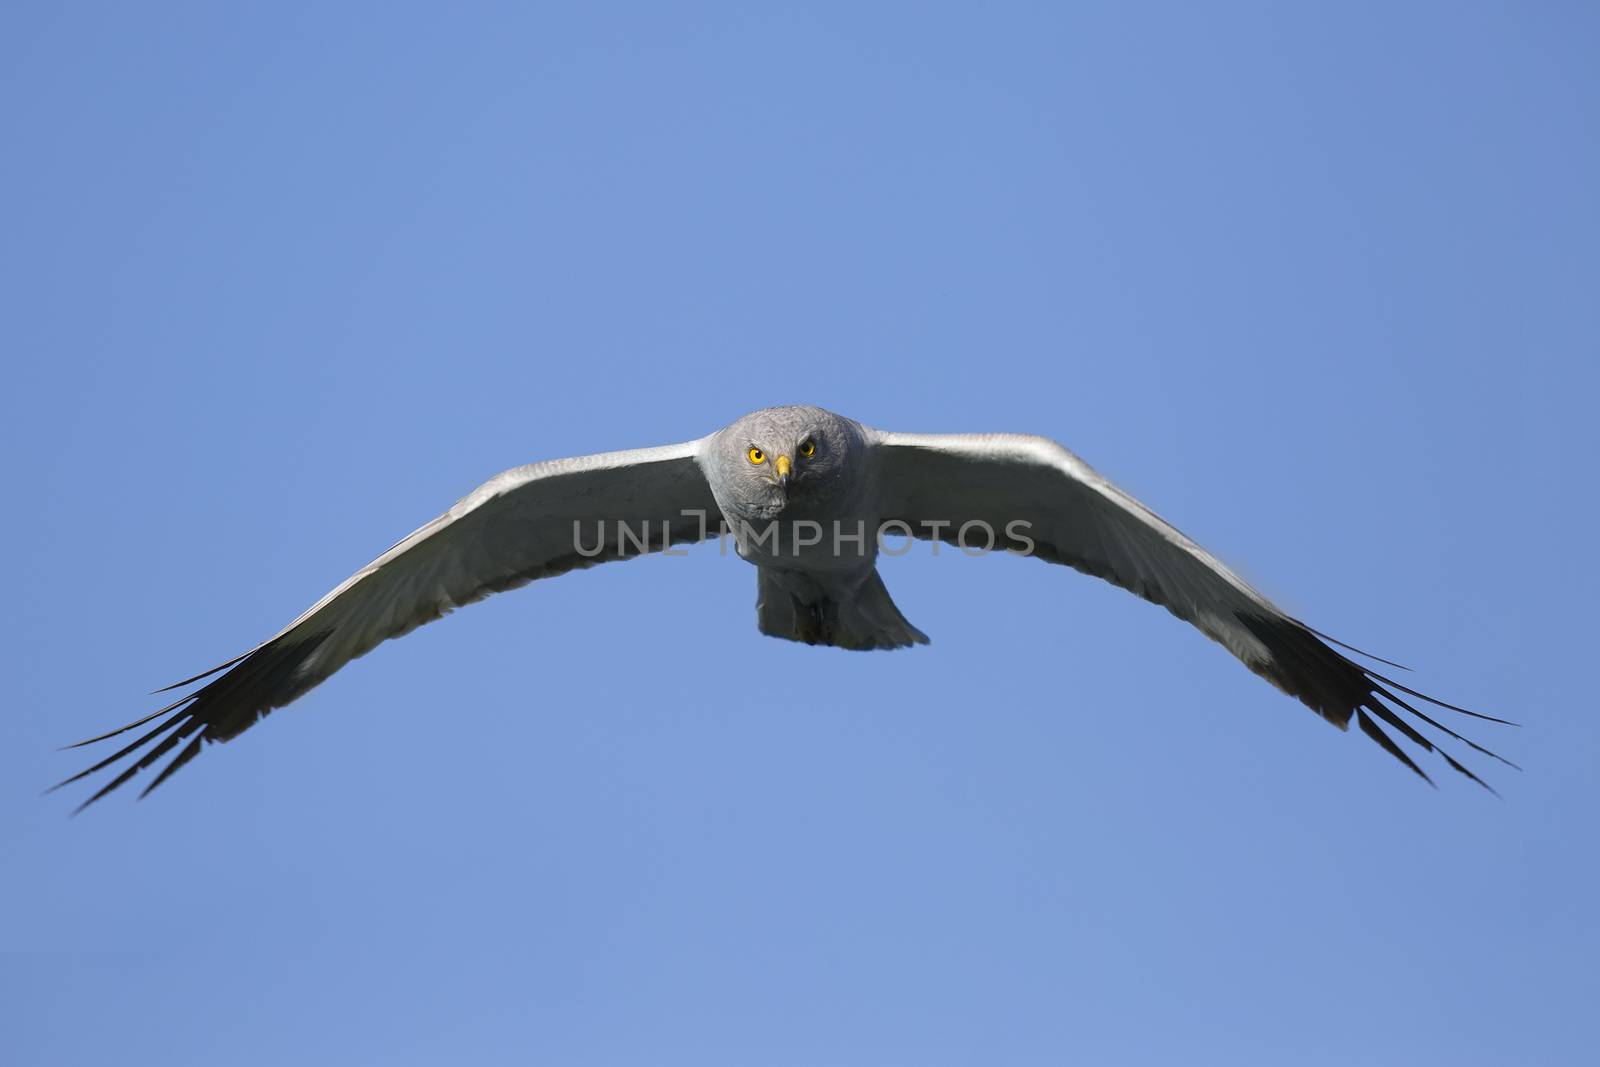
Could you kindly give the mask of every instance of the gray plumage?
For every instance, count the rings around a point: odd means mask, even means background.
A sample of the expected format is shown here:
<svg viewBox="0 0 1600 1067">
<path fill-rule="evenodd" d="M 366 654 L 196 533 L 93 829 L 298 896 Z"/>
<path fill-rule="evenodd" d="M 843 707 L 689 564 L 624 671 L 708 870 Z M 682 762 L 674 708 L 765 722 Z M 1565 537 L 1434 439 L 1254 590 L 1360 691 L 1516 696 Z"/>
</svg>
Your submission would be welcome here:
<svg viewBox="0 0 1600 1067">
<path fill-rule="evenodd" d="M 757 626 L 771 636 L 850 649 L 893 649 L 928 641 L 896 608 L 877 570 L 880 529 L 974 548 L 1018 551 L 1097 576 L 1162 606 L 1215 640 L 1256 673 L 1343 730 L 1355 719 L 1361 730 L 1417 774 L 1428 777 L 1392 735 L 1397 734 L 1483 785 L 1480 779 L 1421 731 L 1428 727 L 1504 763 L 1418 707 L 1422 703 L 1494 722 L 1503 721 L 1435 700 L 1355 662 L 1333 646 L 1356 652 L 1285 614 L 1199 546 L 1050 439 L 1021 435 L 924 435 L 880 432 L 819 408 L 794 405 L 757 411 L 704 438 L 674 445 L 532 464 L 496 476 L 345 581 L 277 634 L 235 659 L 169 688 L 174 689 L 220 675 L 148 717 L 79 744 L 88 745 L 155 722 L 149 731 L 60 786 L 134 757 L 86 806 L 178 750 L 145 790 L 146 794 L 196 755 L 204 742 L 231 740 L 273 710 L 293 701 L 372 648 L 488 595 L 542 578 L 729 532 L 740 556 L 758 568 Z"/>
</svg>

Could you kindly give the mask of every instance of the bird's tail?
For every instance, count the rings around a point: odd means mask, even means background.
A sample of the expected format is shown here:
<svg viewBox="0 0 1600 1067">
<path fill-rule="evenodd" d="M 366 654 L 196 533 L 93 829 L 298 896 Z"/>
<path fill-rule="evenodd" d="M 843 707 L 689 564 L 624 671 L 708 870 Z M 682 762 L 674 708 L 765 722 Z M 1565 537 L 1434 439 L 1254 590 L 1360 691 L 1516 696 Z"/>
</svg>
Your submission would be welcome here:
<svg viewBox="0 0 1600 1067">
<path fill-rule="evenodd" d="M 808 577 L 761 567 L 758 580 L 758 627 L 763 634 L 807 643 L 828 645 L 855 650 L 890 649 L 928 643 L 928 637 L 906 620 L 892 600 L 875 568 L 859 584 L 849 588 L 829 588 Z"/>
</svg>

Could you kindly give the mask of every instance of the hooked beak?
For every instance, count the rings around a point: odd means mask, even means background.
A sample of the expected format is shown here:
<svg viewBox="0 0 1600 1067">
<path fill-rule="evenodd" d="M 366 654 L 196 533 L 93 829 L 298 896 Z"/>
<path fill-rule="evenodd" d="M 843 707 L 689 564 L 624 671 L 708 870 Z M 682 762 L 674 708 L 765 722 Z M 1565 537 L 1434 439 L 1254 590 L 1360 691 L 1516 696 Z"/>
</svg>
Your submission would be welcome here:
<svg viewBox="0 0 1600 1067">
<path fill-rule="evenodd" d="M 774 463 L 780 488 L 787 490 L 790 480 L 792 467 L 791 458 L 785 455 L 779 455 Z"/>
</svg>

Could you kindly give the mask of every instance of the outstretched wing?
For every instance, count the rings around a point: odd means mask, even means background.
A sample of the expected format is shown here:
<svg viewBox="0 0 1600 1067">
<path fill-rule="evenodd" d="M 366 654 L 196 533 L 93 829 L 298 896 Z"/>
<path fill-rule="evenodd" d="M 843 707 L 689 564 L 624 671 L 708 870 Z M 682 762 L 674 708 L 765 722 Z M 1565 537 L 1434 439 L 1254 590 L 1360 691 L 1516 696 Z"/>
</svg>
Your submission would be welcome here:
<svg viewBox="0 0 1600 1067">
<path fill-rule="evenodd" d="M 697 460 L 700 441 L 681 444 L 531 464 L 497 475 L 339 585 L 278 634 L 233 660 L 168 688 L 175 689 L 220 673 L 214 680 L 147 717 L 72 747 L 101 741 L 160 719 L 159 723 L 126 747 L 56 786 L 65 785 L 137 753 L 139 757 L 81 806 L 87 806 L 187 742 L 144 791 L 148 793 L 197 754 L 203 741 L 229 741 L 275 708 L 283 707 L 386 639 L 400 636 L 463 605 L 534 580 L 714 535 L 720 514 Z"/>
<path fill-rule="evenodd" d="M 1438 751 L 1451 767 L 1483 785 L 1482 780 L 1430 740 L 1418 726 L 1431 727 L 1501 762 L 1510 762 L 1464 738 L 1416 706 L 1422 702 L 1494 722 L 1506 722 L 1437 701 L 1352 661 L 1330 645 L 1356 651 L 1285 614 L 1210 554 L 1060 445 L 1045 438 L 1020 435 L 922 435 L 872 431 L 873 455 L 884 519 L 905 522 L 917 536 L 956 541 L 963 523 L 985 523 L 1000 547 L 1027 548 L 1024 537 L 1034 543 L 1030 554 L 1097 576 L 1162 606 L 1217 641 L 1258 674 L 1344 730 L 1354 716 L 1362 731 L 1425 780 L 1429 778 L 1383 727 L 1387 726 L 1426 751 Z M 983 527 L 969 527 L 967 544 L 986 544 Z"/>
</svg>

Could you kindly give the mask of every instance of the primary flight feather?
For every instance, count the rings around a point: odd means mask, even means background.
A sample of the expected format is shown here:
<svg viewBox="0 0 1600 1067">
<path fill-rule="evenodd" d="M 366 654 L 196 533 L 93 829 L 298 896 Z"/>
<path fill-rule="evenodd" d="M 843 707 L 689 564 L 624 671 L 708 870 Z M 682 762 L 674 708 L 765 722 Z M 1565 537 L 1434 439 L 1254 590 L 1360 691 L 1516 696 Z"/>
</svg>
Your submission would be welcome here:
<svg viewBox="0 0 1600 1067">
<path fill-rule="evenodd" d="M 1438 753 L 1454 770 L 1485 784 L 1424 731 L 1429 729 L 1501 762 L 1509 762 L 1455 732 L 1419 704 L 1494 722 L 1505 721 L 1438 701 L 1355 662 L 1333 646 L 1356 652 L 1284 613 L 1199 546 L 1050 439 L 1020 435 L 941 435 L 880 432 L 817 407 L 795 406 L 759 410 L 702 439 L 674 445 L 532 464 L 499 474 L 346 580 L 278 633 L 245 654 L 168 689 L 213 679 L 151 715 L 78 745 L 92 744 L 150 725 L 144 734 L 55 788 L 131 760 L 83 804 L 87 806 L 172 754 L 143 792 L 157 787 L 210 742 L 231 740 L 271 711 L 288 704 L 373 647 L 485 596 L 554 575 L 710 537 L 732 536 L 739 555 L 758 568 L 757 625 L 765 635 L 850 649 L 892 649 L 928 641 L 896 608 L 877 570 L 880 532 L 949 541 L 975 551 L 1006 550 L 1069 565 L 1165 607 L 1222 645 L 1256 673 L 1344 730 L 1354 718 L 1361 730 L 1418 775 L 1428 777 L 1399 741 Z"/>
</svg>

